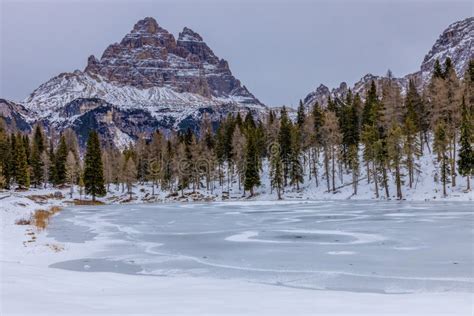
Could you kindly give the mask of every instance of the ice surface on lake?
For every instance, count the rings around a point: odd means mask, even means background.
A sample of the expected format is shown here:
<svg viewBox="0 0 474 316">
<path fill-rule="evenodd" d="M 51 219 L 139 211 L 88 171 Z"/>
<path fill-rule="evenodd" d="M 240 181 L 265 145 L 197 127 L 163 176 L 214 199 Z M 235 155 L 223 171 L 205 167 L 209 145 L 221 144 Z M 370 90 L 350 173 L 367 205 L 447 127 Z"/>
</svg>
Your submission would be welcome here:
<svg viewBox="0 0 474 316">
<path fill-rule="evenodd" d="M 474 213 L 472 202 L 397 202 L 325 201 L 302 203 L 251 203 L 168 204 L 105 206 L 66 209 L 55 217 L 49 228 L 49 236 L 60 242 L 85 243 L 91 253 L 85 258 L 53 264 L 51 267 L 89 272 L 104 271 L 133 274 L 180 276 L 202 276 L 227 279 L 233 278 L 275 285 L 302 288 L 387 293 L 462 291 L 474 292 Z"/>
</svg>

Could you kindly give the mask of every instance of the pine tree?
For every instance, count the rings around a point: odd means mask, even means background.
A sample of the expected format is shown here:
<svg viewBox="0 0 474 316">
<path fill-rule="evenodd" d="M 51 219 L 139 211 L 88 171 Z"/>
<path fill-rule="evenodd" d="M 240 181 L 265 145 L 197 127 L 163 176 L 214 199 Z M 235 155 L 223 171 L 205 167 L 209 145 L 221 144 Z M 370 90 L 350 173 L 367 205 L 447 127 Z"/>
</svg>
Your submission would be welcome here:
<svg viewBox="0 0 474 316">
<path fill-rule="evenodd" d="M 436 59 L 435 62 L 434 66 L 433 77 L 436 78 L 444 79 L 444 73 L 440 64 L 439 59 Z"/>
<path fill-rule="evenodd" d="M 41 127 L 37 125 L 34 132 L 31 153 L 30 161 L 31 169 L 31 181 L 35 188 L 41 185 L 42 181 L 47 181 L 47 179 L 44 179 L 44 164 L 42 159 L 42 155 L 45 150 L 45 146 L 43 134 Z"/>
<path fill-rule="evenodd" d="M 474 135 L 473 137 L 474 131 L 472 125 L 472 119 L 470 116 L 470 112 L 466 106 L 464 96 L 462 102 L 462 117 L 461 122 L 460 141 L 459 160 L 457 161 L 459 173 L 466 178 L 467 186 L 467 190 L 470 191 L 470 178 L 474 173 L 474 149 L 473 151 Z"/>
<path fill-rule="evenodd" d="M 420 137 L 417 142 L 417 132 L 416 125 L 417 124 L 413 123 L 412 116 L 407 115 L 404 122 L 403 129 L 404 142 L 403 143 L 403 154 L 405 158 L 404 162 L 403 162 L 407 169 L 408 173 L 408 177 L 409 187 L 412 188 L 414 181 L 414 175 L 418 168 L 417 160 L 422 154 L 420 143 L 422 138 Z"/>
<path fill-rule="evenodd" d="M 296 125 L 291 132 L 291 142 L 290 165 L 290 170 L 289 174 L 290 180 L 290 185 L 294 185 L 298 191 L 299 189 L 299 185 L 304 182 L 303 171 L 300 155 L 301 155 L 301 147 L 300 132 Z"/>
<path fill-rule="evenodd" d="M 316 186 L 317 188 L 319 185 L 319 178 L 318 165 L 319 161 L 320 151 L 323 145 L 323 133 L 324 117 L 323 112 L 318 102 L 315 102 L 312 110 L 312 114 L 313 132 L 311 133 L 313 136 L 311 140 L 312 148 L 312 161 L 311 168 L 315 178 Z"/>
<path fill-rule="evenodd" d="M 0 166 L 0 189 L 2 189 L 6 187 L 6 179 L 3 173 L 3 169 L 1 164 Z"/>
<path fill-rule="evenodd" d="M 374 183 L 374 187 L 375 197 L 379 199 L 378 180 L 378 175 L 376 165 L 376 160 L 377 144 L 379 140 L 377 129 L 372 125 L 365 125 L 362 132 L 361 138 L 363 145 L 364 143 L 363 154 L 364 160 L 366 164 L 367 175 L 368 179 L 369 184 L 372 177 Z"/>
<path fill-rule="evenodd" d="M 410 80 L 409 82 L 405 99 L 405 104 L 406 112 L 404 120 L 405 120 L 405 124 L 409 120 L 411 125 L 409 126 L 413 129 L 415 136 L 418 132 L 419 143 L 420 147 L 420 152 L 423 152 L 423 143 L 428 141 L 426 136 L 428 129 L 429 125 L 428 120 L 428 114 L 425 108 L 422 98 L 418 92 L 414 81 Z"/>
<path fill-rule="evenodd" d="M 363 110 L 362 117 L 362 125 L 374 125 L 376 121 L 377 117 L 376 116 L 377 109 L 373 109 L 377 107 L 378 107 L 378 103 L 379 101 L 377 95 L 376 87 L 374 81 L 371 81 L 370 89 L 367 92 L 367 94 Z"/>
<path fill-rule="evenodd" d="M 0 188 L 5 188 L 5 189 L 9 188 L 10 184 L 11 176 L 11 155 L 12 157 L 11 148 L 11 142 L 5 128 L 4 121 L 0 117 L 0 164 L 1 170 L 0 174 L 4 181 Z"/>
<path fill-rule="evenodd" d="M 55 185 L 56 183 L 56 162 L 55 151 L 54 146 L 52 138 L 50 141 L 48 159 L 49 163 L 48 174 L 48 179 L 51 184 Z"/>
<path fill-rule="evenodd" d="M 271 187 L 276 190 L 277 194 L 278 200 L 282 200 L 282 193 L 284 189 L 283 167 L 279 150 L 278 146 L 273 146 L 271 152 L 271 159 L 270 163 L 271 171 L 270 169 L 271 183 Z"/>
<path fill-rule="evenodd" d="M 449 164 L 447 152 L 449 146 L 449 142 L 444 123 L 440 122 L 436 127 L 435 131 L 434 148 L 435 152 L 437 153 L 439 166 L 440 170 L 440 179 L 442 183 L 443 187 L 443 197 L 446 197 L 447 195 L 446 185 L 448 181 L 449 168 Z"/>
<path fill-rule="evenodd" d="M 16 180 L 17 174 L 18 168 L 19 170 L 18 164 L 19 160 L 18 155 L 18 149 L 19 143 L 17 142 L 17 138 L 15 134 L 11 132 L 10 141 L 10 150 L 11 154 L 9 168 L 9 172 L 11 176 L 12 181 L 15 182 Z"/>
<path fill-rule="evenodd" d="M 55 154 L 55 180 L 54 184 L 58 186 L 64 185 L 66 182 L 67 178 L 66 167 L 66 163 L 68 151 L 65 138 L 64 135 L 61 135 L 59 143 L 57 150 Z"/>
<path fill-rule="evenodd" d="M 16 135 L 16 144 L 15 148 L 16 152 L 15 156 L 16 160 L 15 167 L 16 165 L 15 174 L 15 179 L 19 189 L 28 189 L 30 184 L 29 169 L 28 165 L 26 152 L 25 147 L 25 143 L 24 143 L 20 134 Z"/>
<path fill-rule="evenodd" d="M 305 121 L 306 116 L 305 111 L 304 105 L 302 101 L 303 100 L 300 100 L 297 112 L 297 116 L 296 123 L 300 129 L 302 127 Z"/>
<path fill-rule="evenodd" d="M 254 131 L 247 131 L 247 137 L 246 156 L 245 154 L 246 160 L 245 178 L 244 185 L 244 190 L 249 191 L 251 196 L 255 195 L 254 194 L 254 188 L 260 185 L 259 164 L 258 159 L 259 161 L 256 139 Z"/>
<path fill-rule="evenodd" d="M 101 153 L 99 137 L 96 131 L 91 131 L 88 138 L 86 151 L 84 163 L 84 182 L 85 190 L 86 194 L 92 195 L 92 199 L 94 202 L 97 196 L 104 196 L 106 193 L 104 176 L 103 175 L 103 166 L 101 157 Z"/>
<path fill-rule="evenodd" d="M 358 184 L 360 171 L 359 168 L 359 158 L 358 154 L 359 150 L 357 145 L 353 144 L 354 145 L 350 145 L 348 154 L 349 158 L 349 162 L 350 168 L 352 172 L 353 195 L 357 195 Z"/>
<path fill-rule="evenodd" d="M 284 185 L 287 186 L 287 180 L 289 175 L 291 162 L 291 137 L 292 123 L 288 117 L 287 112 L 285 107 L 281 110 L 280 121 L 280 128 L 278 136 L 278 140 L 281 159 L 283 165 Z"/>
</svg>

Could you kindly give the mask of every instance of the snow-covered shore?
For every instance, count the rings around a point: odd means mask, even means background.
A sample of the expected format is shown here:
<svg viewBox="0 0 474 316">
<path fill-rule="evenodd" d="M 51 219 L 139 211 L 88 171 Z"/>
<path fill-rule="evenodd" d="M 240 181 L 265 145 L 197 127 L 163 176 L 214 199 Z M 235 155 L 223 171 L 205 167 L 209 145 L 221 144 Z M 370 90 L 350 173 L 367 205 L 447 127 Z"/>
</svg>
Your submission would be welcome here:
<svg viewBox="0 0 474 316">
<path fill-rule="evenodd" d="M 2 315 L 101 315 L 108 314 L 185 315 L 356 315 L 470 315 L 473 311 L 474 298 L 472 293 L 455 292 L 439 293 L 419 293 L 396 295 L 334 291 L 321 291 L 297 289 L 233 280 L 219 280 L 207 278 L 142 276 L 111 273 L 85 273 L 49 268 L 52 263 L 84 257 L 90 250 L 87 244 L 61 244 L 46 236 L 45 232 L 28 225 L 15 225 L 16 220 L 28 219 L 35 210 L 49 208 L 53 206 L 67 207 L 70 203 L 67 197 L 68 189 L 62 190 L 63 198 L 31 199 L 30 195 L 42 196 L 51 194 L 57 190 L 44 189 L 27 192 L 5 192 L 0 195 L 1 234 L 0 238 L 1 290 L 1 306 L 0 311 Z M 135 187 L 135 204 L 149 200 L 149 186 Z M 289 203 L 275 201 L 275 196 L 261 193 L 252 203 Z M 108 203 L 117 203 L 127 198 L 118 191 L 100 200 Z M 348 198 L 341 193 L 335 195 L 327 193 L 323 198 Z M 460 196 L 464 200 L 472 200 L 472 192 Z M 161 192 L 156 200 L 165 200 L 166 196 Z M 299 200 L 307 199 L 303 194 L 292 198 Z M 458 200 L 459 196 L 453 196 L 447 200 Z M 203 199 L 204 193 L 193 197 Z M 248 203 L 237 201 L 233 203 Z"/>
</svg>

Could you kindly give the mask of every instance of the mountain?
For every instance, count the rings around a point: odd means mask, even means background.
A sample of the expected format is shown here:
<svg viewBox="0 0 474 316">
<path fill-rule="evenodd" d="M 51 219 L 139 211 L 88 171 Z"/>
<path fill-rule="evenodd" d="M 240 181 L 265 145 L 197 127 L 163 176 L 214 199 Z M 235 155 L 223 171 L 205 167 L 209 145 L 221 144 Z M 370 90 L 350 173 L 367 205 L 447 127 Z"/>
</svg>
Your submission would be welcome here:
<svg viewBox="0 0 474 316">
<path fill-rule="evenodd" d="M 29 119 L 29 113 L 27 109 L 23 105 L 10 101 L 4 99 L 0 99 L 0 115 L 3 119 L 6 124 L 7 130 L 10 132 L 17 130 L 24 132 L 31 132 L 31 125 Z"/>
<path fill-rule="evenodd" d="M 420 89 L 428 83 L 431 77 L 431 73 L 437 58 L 442 64 L 448 56 L 452 61 L 458 76 L 462 77 L 468 66 L 470 60 L 474 58 L 473 42 L 474 34 L 474 17 L 471 17 L 451 24 L 442 33 L 431 49 L 426 55 L 417 72 L 405 76 L 401 78 L 394 78 L 404 93 L 410 79 L 413 79 Z M 333 99 L 343 99 L 348 92 L 349 88 L 346 82 L 342 82 L 338 88 L 329 89 L 328 87 L 322 84 L 304 98 L 303 102 L 306 107 L 311 107 L 316 101 L 325 106 L 329 97 Z M 354 94 L 358 93 L 363 97 L 367 87 L 373 80 L 376 84 L 377 88 L 380 92 L 381 82 L 386 77 L 367 74 L 355 83 L 351 90 Z"/>
<path fill-rule="evenodd" d="M 131 31 L 120 42 L 107 46 L 100 59 L 90 56 L 84 70 L 61 74 L 40 85 L 20 106 L 22 115 L 31 124 L 39 121 L 49 130 L 61 131 L 67 128 L 74 129 L 83 145 L 90 128 L 98 128 L 104 140 L 122 147 L 137 138 L 140 133 L 148 134 L 157 129 L 161 129 L 166 132 L 191 128 L 197 131 L 205 114 L 215 123 L 229 113 L 252 111 L 258 117 L 268 109 L 233 76 L 227 61 L 216 56 L 199 34 L 185 27 L 176 41 L 173 35 L 163 28 L 151 16 L 137 22 Z M 0 111 L 6 110 L 6 103 L 1 103 Z"/>
</svg>

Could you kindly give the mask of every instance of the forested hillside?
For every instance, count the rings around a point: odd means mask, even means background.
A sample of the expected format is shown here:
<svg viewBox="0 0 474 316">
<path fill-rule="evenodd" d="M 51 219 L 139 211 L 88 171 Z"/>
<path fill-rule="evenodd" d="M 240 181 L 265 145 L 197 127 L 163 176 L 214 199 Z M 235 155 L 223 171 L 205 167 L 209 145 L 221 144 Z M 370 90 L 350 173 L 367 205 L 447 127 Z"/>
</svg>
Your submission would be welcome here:
<svg viewBox="0 0 474 316">
<path fill-rule="evenodd" d="M 103 195 L 114 185 L 129 193 L 132 200 L 135 184 L 148 185 L 153 196 L 159 192 L 174 195 L 185 195 L 196 191 L 221 198 L 251 197 L 271 194 L 280 200 L 287 197 L 321 198 L 321 194 L 345 192 L 350 188 L 350 196 L 356 197 L 362 193 L 363 198 L 403 199 L 408 191 L 412 196 L 418 191 L 428 190 L 429 197 L 446 197 L 455 192 L 469 191 L 474 168 L 473 142 L 474 64 L 472 60 L 462 79 L 458 79 L 451 61 L 448 57 L 444 64 L 435 63 L 430 83 L 420 92 L 411 80 L 404 94 L 389 72 L 378 91 L 373 81 L 366 88 L 364 100 L 359 94 L 349 92 L 345 100 L 328 100 L 326 108 L 315 102 L 309 110 L 301 103 L 295 120 L 291 120 L 285 108 L 277 113 L 271 110 L 265 119 L 254 118 L 251 113 L 226 116 L 215 131 L 209 118 L 203 117 L 199 136 L 189 129 L 185 132 L 168 134 L 158 130 L 149 138 L 142 137 L 122 151 L 114 147 L 99 146 L 98 134 L 91 132 L 86 152 L 79 150 L 77 138 L 72 130 L 66 130 L 60 136 L 47 139 L 39 124 L 31 135 L 19 133 L 7 134 L 5 128 L 0 128 L 0 153 L 1 167 L 0 186 L 5 189 L 25 189 L 48 186 L 77 186 L 93 197 Z"/>
</svg>

